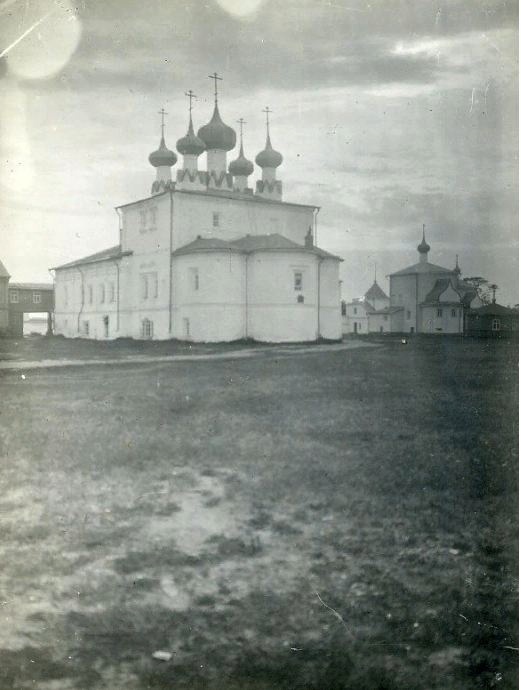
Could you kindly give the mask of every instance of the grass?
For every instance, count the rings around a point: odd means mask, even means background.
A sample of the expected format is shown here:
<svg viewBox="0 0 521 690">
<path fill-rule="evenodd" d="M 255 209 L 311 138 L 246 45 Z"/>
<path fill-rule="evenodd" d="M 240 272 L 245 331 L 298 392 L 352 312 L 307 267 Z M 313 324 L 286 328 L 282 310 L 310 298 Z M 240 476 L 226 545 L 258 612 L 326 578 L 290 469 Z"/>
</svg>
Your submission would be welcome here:
<svg viewBox="0 0 521 690">
<path fill-rule="evenodd" d="M 1 374 L 0 499 L 0 687 L 5 690 L 127 689 L 294 690 L 433 690 L 517 687 L 517 390 L 517 351 L 512 343 L 419 337 L 405 345 L 391 338 L 378 348 L 279 357 L 276 351 L 259 358 L 58 369 Z M 22 359 L 50 358 L 43 343 L 88 357 L 81 344 L 41 341 Z M 169 663 L 151 659 L 157 649 L 173 653 Z M 15 356 L 4 341 L 4 357 Z"/>
</svg>

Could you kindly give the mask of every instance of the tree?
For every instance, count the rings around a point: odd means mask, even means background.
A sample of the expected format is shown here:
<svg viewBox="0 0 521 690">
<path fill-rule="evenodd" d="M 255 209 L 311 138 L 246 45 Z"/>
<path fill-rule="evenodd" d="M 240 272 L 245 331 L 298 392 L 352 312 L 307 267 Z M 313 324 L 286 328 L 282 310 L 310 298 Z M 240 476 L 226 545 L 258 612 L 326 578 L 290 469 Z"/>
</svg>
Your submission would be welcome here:
<svg viewBox="0 0 521 690">
<path fill-rule="evenodd" d="M 477 294 L 483 302 L 485 304 L 490 304 L 496 291 L 499 287 L 495 284 L 492 284 L 481 276 L 473 276 L 469 277 L 463 278 L 463 282 L 475 289 Z"/>
</svg>

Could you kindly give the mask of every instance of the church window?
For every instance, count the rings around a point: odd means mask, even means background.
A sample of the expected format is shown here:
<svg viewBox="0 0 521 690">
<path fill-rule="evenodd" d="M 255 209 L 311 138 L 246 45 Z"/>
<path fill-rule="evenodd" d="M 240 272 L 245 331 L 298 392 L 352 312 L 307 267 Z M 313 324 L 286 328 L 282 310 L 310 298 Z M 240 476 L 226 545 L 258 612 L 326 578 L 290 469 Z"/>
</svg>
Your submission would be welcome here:
<svg viewBox="0 0 521 690">
<path fill-rule="evenodd" d="M 41 297 L 41 293 L 39 292 L 33 292 L 33 303 L 36 304 L 40 304 L 42 300 Z"/>
<path fill-rule="evenodd" d="M 141 210 L 140 213 L 140 232 L 145 232 L 146 230 L 146 225 L 147 215 L 146 210 Z"/>
<path fill-rule="evenodd" d="M 153 322 L 147 318 L 145 318 L 142 322 L 142 336 L 143 338 L 147 338 L 149 339 L 153 337 Z"/>
<path fill-rule="evenodd" d="M 457 315 L 456 309 L 453 308 L 451 311 L 451 315 L 452 317 L 456 317 Z"/>
<path fill-rule="evenodd" d="M 156 230 L 156 229 L 157 207 L 154 206 L 149 209 L 150 218 L 149 223 L 149 230 L 152 231 Z"/>
<path fill-rule="evenodd" d="M 148 284 L 147 275 L 142 273 L 140 281 L 141 285 L 141 298 L 143 299 L 147 299 L 148 297 Z"/>
<path fill-rule="evenodd" d="M 102 284 L 98 287 L 100 287 L 99 291 L 100 295 L 100 303 L 104 303 L 105 301 L 105 286 L 106 285 Z"/>
<path fill-rule="evenodd" d="M 386 315 L 384 315 L 384 321 L 387 321 L 388 320 L 388 316 Z"/>
<path fill-rule="evenodd" d="M 185 337 L 188 338 L 190 337 L 190 320 L 187 318 L 183 318 L 184 332 Z"/>
<path fill-rule="evenodd" d="M 82 334 L 85 336 L 89 336 L 90 329 L 89 320 L 88 322 L 87 320 L 82 322 Z"/>
<path fill-rule="evenodd" d="M 150 287 L 150 292 L 152 297 L 157 298 L 158 296 L 158 277 L 156 272 L 149 274 L 149 279 L 151 284 Z"/>
<path fill-rule="evenodd" d="M 357 307 L 354 307 L 353 309 L 354 315 L 357 315 Z"/>
<path fill-rule="evenodd" d="M 304 303 L 304 295 L 301 294 L 297 296 L 297 302 L 300 303 Z"/>
<path fill-rule="evenodd" d="M 114 282 L 110 282 L 109 285 L 109 300 L 110 302 L 114 302 L 115 300 L 115 286 Z"/>
<path fill-rule="evenodd" d="M 89 285 L 88 288 L 88 300 L 89 304 L 92 304 L 93 302 L 93 289 L 92 285 Z"/>
<path fill-rule="evenodd" d="M 303 273 L 300 271 L 294 271 L 294 290 L 297 291 L 301 291 L 303 288 Z"/>
<path fill-rule="evenodd" d="M 19 301 L 19 295 L 18 290 L 11 290 L 9 293 L 9 299 L 10 303 L 18 303 Z"/>
<path fill-rule="evenodd" d="M 500 329 L 500 323 L 499 319 L 493 319 L 492 324 L 492 330 L 495 331 L 499 331 Z"/>
<path fill-rule="evenodd" d="M 214 228 L 218 228 L 220 225 L 220 214 L 217 212 L 213 212 L 212 220 L 212 224 Z"/>
<path fill-rule="evenodd" d="M 442 317 L 443 315 L 443 309 L 439 308 L 437 310 L 437 317 Z"/>
<path fill-rule="evenodd" d="M 405 318 L 410 319 L 411 319 L 411 311 L 409 310 L 407 310 L 407 317 Z"/>
<path fill-rule="evenodd" d="M 193 290 L 198 291 L 199 289 L 199 273 L 198 268 L 191 268 L 190 271 L 191 279 L 191 283 Z"/>
</svg>

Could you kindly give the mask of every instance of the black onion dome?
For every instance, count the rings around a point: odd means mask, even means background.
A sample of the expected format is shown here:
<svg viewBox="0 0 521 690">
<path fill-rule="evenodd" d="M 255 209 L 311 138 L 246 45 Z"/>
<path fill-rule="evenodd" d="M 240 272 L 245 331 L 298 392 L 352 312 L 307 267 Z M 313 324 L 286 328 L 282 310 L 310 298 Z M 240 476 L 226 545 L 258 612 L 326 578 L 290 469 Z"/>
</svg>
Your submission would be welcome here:
<svg viewBox="0 0 521 690">
<path fill-rule="evenodd" d="M 431 247 L 430 246 L 426 241 L 424 236 L 423 234 L 422 242 L 418 245 L 417 249 L 420 254 L 425 254 L 429 252 Z"/>
<path fill-rule="evenodd" d="M 157 167 L 166 166 L 170 167 L 174 165 L 177 161 L 177 155 L 172 151 L 167 148 L 163 137 L 162 136 L 159 148 L 153 152 L 149 156 L 149 161 L 153 167 Z"/>
<path fill-rule="evenodd" d="M 237 159 L 229 163 L 229 173 L 235 176 L 247 176 L 253 173 L 254 169 L 253 163 L 244 156 L 243 147 L 241 143 L 239 155 Z"/>
<path fill-rule="evenodd" d="M 198 136 L 204 143 L 207 150 L 215 149 L 229 151 L 235 147 L 236 143 L 236 133 L 232 128 L 223 123 L 219 113 L 218 107 L 216 102 L 211 121 L 206 125 L 202 126 L 198 131 Z"/>
<path fill-rule="evenodd" d="M 272 168 L 276 168 L 281 164 L 283 160 L 283 156 L 277 151 L 273 149 L 271 143 L 270 138 L 268 133 L 266 142 L 265 149 L 257 155 L 255 160 L 257 164 L 262 168 L 268 167 Z"/>
<path fill-rule="evenodd" d="M 206 148 L 205 142 L 194 133 L 193 125 L 191 115 L 190 117 L 188 131 L 186 135 L 178 140 L 176 146 L 178 152 L 183 155 L 194 155 L 199 156 Z"/>
</svg>

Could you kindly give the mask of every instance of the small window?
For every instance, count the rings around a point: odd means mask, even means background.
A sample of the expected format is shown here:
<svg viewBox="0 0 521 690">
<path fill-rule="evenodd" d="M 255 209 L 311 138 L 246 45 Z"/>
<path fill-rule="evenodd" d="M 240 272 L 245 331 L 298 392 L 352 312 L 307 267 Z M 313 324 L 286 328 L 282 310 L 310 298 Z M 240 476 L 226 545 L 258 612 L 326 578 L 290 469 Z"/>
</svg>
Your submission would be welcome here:
<svg viewBox="0 0 521 690">
<path fill-rule="evenodd" d="M 151 339 L 153 336 L 153 322 L 147 318 L 145 318 L 142 322 L 142 337 L 144 338 Z"/>
<path fill-rule="evenodd" d="M 499 319 L 493 319 L 492 324 L 492 330 L 495 331 L 499 331 L 500 329 L 500 323 Z"/>
<path fill-rule="evenodd" d="M 142 273 L 140 281 L 141 287 L 141 298 L 144 300 L 148 299 L 148 282 L 147 275 Z"/>
<path fill-rule="evenodd" d="M 157 273 L 152 273 L 149 277 L 151 283 L 150 290 L 151 295 L 154 299 L 158 297 L 158 278 Z"/>
<path fill-rule="evenodd" d="M 102 284 L 99 286 L 100 302 L 100 303 L 104 303 L 105 301 L 105 286 L 106 285 Z"/>
<path fill-rule="evenodd" d="M 439 318 L 443 316 L 443 309 L 439 308 L 438 310 L 437 308 L 437 317 Z"/>
<path fill-rule="evenodd" d="M 301 291 L 303 288 L 303 273 L 300 271 L 295 271 L 294 274 L 294 290 L 297 291 Z"/>
<path fill-rule="evenodd" d="M 88 288 L 88 303 L 91 304 L 93 303 L 93 289 L 92 285 L 89 285 Z"/>
<path fill-rule="evenodd" d="M 354 307 L 353 310 L 354 315 L 357 315 L 357 307 Z"/>
<path fill-rule="evenodd" d="M 146 223 L 147 217 L 146 210 L 141 210 L 140 213 L 140 232 L 144 233 L 146 230 Z"/>
<path fill-rule="evenodd" d="M 297 303 L 304 303 L 304 296 L 301 294 L 297 296 Z"/>
<path fill-rule="evenodd" d="M 89 321 L 83 321 L 82 324 L 82 334 L 85 336 L 89 336 L 90 328 Z"/>
<path fill-rule="evenodd" d="M 109 300 L 112 304 L 115 300 L 115 286 L 114 282 L 110 282 L 109 285 Z"/>
<path fill-rule="evenodd" d="M 386 316 L 385 314 L 383 318 L 387 323 L 388 318 L 387 314 Z"/>
<path fill-rule="evenodd" d="M 36 304 L 41 304 L 42 298 L 41 293 L 39 292 L 33 292 L 33 303 Z"/>
<path fill-rule="evenodd" d="M 200 282 L 199 281 L 199 273 L 198 268 L 191 268 L 190 271 L 190 277 L 191 285 L 193 290 L 198 291 L 199 289 Z"/>
<path fill-rule="evenodd" d="M 218 228 L 220 225 L 220 214 L 217 212 L 213 212 L 212 217 L 212 224 L 214 228 Z"/>
<path fill-rule="evenodd" d="M 341 306 L 341 314 L 342 316 L 346 316 L 347 313 L 346 306 L 345 302 L 342 301 Z"/>
<path fill-rule="evenodd" d="M 457 316 L 457 312 L 456 309 L 453 308 L 451 311 L 451 317 L 455 317 Z"/>
<path fill-rule="evenodd" d="M 407 310 L 407 315 L 406 317 L 409 321 L 411 318 L 411 311 L 409 310 Z"/>
<path fill-rule="evenodd" d="M 10 303 L 18 303 L 19 301 L 19 295 L 18 290 L 10 290 L 9 293 L 9 299 Z"/>
<path fill-rule="evenodd" d="M 184 332 L 185 337 L 188 338 L 190 337 L 190 320 L 187 318 L 183 318 Z"/>
</svg>

